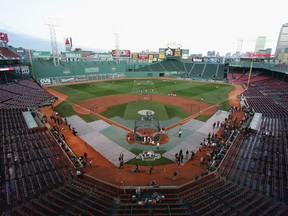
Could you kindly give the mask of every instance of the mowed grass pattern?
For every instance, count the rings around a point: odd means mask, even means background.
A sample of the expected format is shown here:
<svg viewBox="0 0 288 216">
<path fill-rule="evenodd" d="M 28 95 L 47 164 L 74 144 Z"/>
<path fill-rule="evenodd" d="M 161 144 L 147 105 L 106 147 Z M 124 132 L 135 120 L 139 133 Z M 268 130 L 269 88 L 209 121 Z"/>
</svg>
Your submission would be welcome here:
<svg viewBox="0 0 288 216">
<path fill-rule="evenodd" d="M 155 116 L 160 120 L 168 120 L 174 117 L 185 118 L 189 116 L 190 114 L 185 112 L 182 108 L 177 107 L 167 104 L 159 103 L 161 102 L 150 101 L 140 100 L 142 101 L 138 101 L 127 103 L 122 104 L 111 107 L 110 107 L 105 111 L 100 114 L 108 118 L 112 118 L 116 116 L 118 116 L 126 120 L 134 120 L 139 117 L 138 111 L 141 110 L 152 110 L 155 112 Z"/>
<path fill-rule="evenodd" d="M 212 104 L 210 105 L 221 104 L 220 108 L 225 110 L 229 108 L 228 97 L 228 93 L 234 89 L 234 87 L 228 84 L 210 83 L 191 81 L 172 80 L 152 79 L 144 80 L 146 79 L 128 79 L 126 80 L 111 80 L 107 81 L 81 84 L 74 84 L 63 86 L 50 87 L 53 89 L 69 96 L 67 101 L 71 103 L 66 103 L 62 108 L 61 113 L 64 113 L 66 109 L 69 114 L 73 114 L 73 109 L 69 105 L 90 99 L 109 95 L 128 94 L 140 94 L 138 93 L 147 94 L 162 94 L 166 95 L 170 92 L 176 92 L 178 96 L 196 99 L 200 101 L 203 97 L 203 101 Z M 176 116 L 182 118 L 186 118 L 189 114 L 185 112 L 180 108 L 165 104 L 149 101 L 138 101 L 130 103 L 118 105 L 110 108 L 101 114 L 109 118 L 117 116 L 127 119 L 133 119 L 137 118 L 139 110 L 148 109 L 155 111 L 156 117 L 162 120 L 170 119 Z"/>
<path fill-rule="evenodd" d="M 127 104 L 125 112 L 123 116 L 123 119 L 131 120 L 135 119 L 139 117 L 138 111 L 141 110 L 152 110 L 155 112 L 155 116 L 160 120 L 168 120 L 169 118 L 167 112 L 163 103 L 151 101 L 141 100 L 142 101 L 138 101 L 132 102 Z"/>
</svg>

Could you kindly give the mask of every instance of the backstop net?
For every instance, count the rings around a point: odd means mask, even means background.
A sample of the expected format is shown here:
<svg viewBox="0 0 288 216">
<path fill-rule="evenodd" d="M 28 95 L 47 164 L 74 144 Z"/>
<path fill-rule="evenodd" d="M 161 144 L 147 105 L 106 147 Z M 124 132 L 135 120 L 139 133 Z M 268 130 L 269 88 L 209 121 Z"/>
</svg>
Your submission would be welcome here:
<svg viewBox="0 0 288 216">
<path fill-rule="evenodd" d="M 160 139 L 160 132 L 161 128 L 159 122 L 159 121 L 156 117 L 155 118 L 151 112 L 147 111 L 146 114 L 147 115 L 141 115 L 135 120 L 134 129 L 134 137 L 136 141 L 143 143 L 155 143 L 159 141 Z"/>
</svg>

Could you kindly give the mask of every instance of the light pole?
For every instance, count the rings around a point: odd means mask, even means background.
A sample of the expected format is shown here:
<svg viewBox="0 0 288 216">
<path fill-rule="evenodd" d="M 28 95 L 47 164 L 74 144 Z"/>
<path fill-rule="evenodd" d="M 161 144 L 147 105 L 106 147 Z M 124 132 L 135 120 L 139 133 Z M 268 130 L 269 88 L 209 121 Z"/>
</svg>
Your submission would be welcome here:
<svg viewBox="0 0 288 216">
<path fill-rule="evenodd" d="M 246 89 L 247 91 L 250 85 L 250 81 L 253 67 L 253 61 L 254 63 L 253 58 L 251 58 L 251 62 L 250 67 L 248 80 Z"/>
</svg>

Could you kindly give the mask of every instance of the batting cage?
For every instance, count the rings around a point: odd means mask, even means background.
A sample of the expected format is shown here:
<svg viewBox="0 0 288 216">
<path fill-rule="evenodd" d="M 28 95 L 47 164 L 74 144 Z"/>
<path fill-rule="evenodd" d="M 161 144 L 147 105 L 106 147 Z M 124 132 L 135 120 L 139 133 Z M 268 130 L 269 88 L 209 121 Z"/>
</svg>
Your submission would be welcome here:
<svg viewBox="0 0 288 216">
<path fill-rule="evenodd" d="M 154 115 L 153 117 L 154 113 L 152 110 L 142 110 L 137 113 L 139 113 L 139 117 L 135 120 L 134 129 L 134 137 L 136 141 L 146 144 L 153 144 L 157 143 L 160 139 L 160 132 L 161 128 L 158 120 Z"/>
</svg>

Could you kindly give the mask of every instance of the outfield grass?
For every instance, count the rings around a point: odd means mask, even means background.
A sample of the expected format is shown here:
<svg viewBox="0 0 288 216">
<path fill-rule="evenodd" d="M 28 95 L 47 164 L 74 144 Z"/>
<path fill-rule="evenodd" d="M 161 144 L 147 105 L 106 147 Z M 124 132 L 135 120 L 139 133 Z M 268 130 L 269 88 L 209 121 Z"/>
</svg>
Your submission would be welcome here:
<svg viewBox="0 0 288 216">
<path fill-rule="evenodd" d="M 79 114 L 74 111 L 72 107 L 71 103 L 67 102 L 68 101 L 64 101 L 59 104 L 59 105 L 55 107 L 55 111 L 58 112 L 61 117 L 68 117 L 73 115 L 77 115 L 83 119 L 86 123 L 92 122 L 100 119 L 95 116 L 91 115 L 89 115 Z"/>
<path fill-rule="evenodd" d="M 142 100 L 144 101 L 136 101 L 122 104 L 111 107 L 108 107 L 106 111 L 102 112 L 101 115 L 106 116 L 104 117 L 110 118 L 118 116 L 126 120 L 134 120 L 138 118 L 139 116 L 138 111 L 141 110 L 152 110 L 155 112 L 155 116 L 160 120 L 168 120 L 174 117 L 185 118 L 189 116 L 190 114 L 185 112 L 182 108 L 159 102 Z"/>
<path fill-rule="evenodd" d="M 199 100 L 203 99 L 203 101 L 213 105 L 218 104 L 218 109 L 228 110 L 229 108 L 228 93 L 234 89 L 234 87 L 227 84 L 211 83 L 174 80 L 164 80 L 159 79 L 151 80 L 139 79 L 129 80 L 120 80 L 97 82 L 81 84 L 74 84 L 63 86 L 56 86 L 51 88 L 64 94 L 69 96 L 66 102 L 60 105 L 57 110 L 62 116 L 68 116 L 76 114 L 72 108 L 71 103 L 76 103 L 90 99 L 109 95 L 126 94 L 145 92 L 152 94 L 162 94 L 166 95 L 170 92 L 176 92 L 178 96 Z M 134 119 L 138 116 L 136 111 L 143 109 L 150 109 L 155 111 L 157 118 L 165 120 L 175 117 L 185 118 L 190 115 L 184 112 L 181 108 L 157 102 L 147 101 L 138 101 L 125 104 L 123 104 L 108 108 L 105 112 L 101 113 L 103 116 L 110 118 L 117 116 L 127 119 Z M 88 118 L 88 115 L 84 115 L 84 119 L 93 120 L 93 116 Z"/>
</svg>

